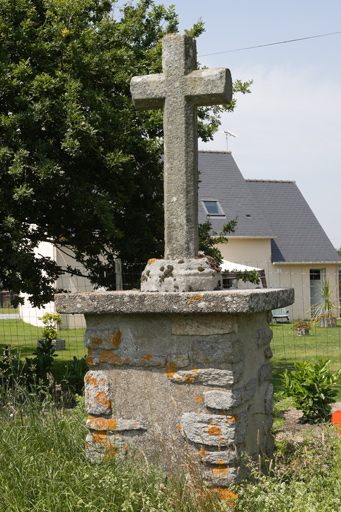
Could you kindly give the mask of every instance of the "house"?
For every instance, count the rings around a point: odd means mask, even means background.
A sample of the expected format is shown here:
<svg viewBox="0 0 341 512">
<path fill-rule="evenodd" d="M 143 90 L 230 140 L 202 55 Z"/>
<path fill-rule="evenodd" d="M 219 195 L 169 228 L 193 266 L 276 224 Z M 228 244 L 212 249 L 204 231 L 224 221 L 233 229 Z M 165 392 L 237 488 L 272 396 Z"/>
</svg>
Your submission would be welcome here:
<svg viewBox="0 0 341 512">
<path fill-rule="evenodd" d="M 294 181 L 254 180 L 244 179 L 230 152 L 222 152 L 200 151 L 198 160 L 200 176 L 199 197 L 199 222 L 204 223 L 209 216 L 213 232 L 220 232 L 228 221 L 238 217 L 238 224 L 235 232 L 228 236 L 228 243 L 219 245 L 223 258 L 230 262 L 264 270 L 266 287 L 284 287 L 293 286 L 295 290 L 295 303 L 289 309 L 290 320 L 307 318 L 307 311 L 318 299 L 318 294 L 324 280 L 328 279 L 331 287 L 336 287 L 334 299 L 338 300 L 338 270 L 341 259 L 305 200 Z M 65 268 L 69 265 L 74 266 L 75 262 L 71 251 L 58 249 L 47 243 L 41 243 L 37 251 L 54 259 Z M 55 287 L 72 291 L 93 291 L 93 286 L 87 278 L 65 275 L 57 280 Z M 33 308 L 27 300 L 24 306 L 19 307 L 20 318 L 31 324 L 41 326 L 39 318 L 46 311 L 54 311 L 54 304 L 50 303 L 41 309 Z M 85 327 L 83 315 L 63 315 L 64 328 Z M 239 282 L 238 287 L 242 288 L 256 286 Z"/>
<path fill-rule="evenodd" d="M 295 303 L 289 309 L 290 319 L 308 318 L 308 309 L 318 301 L 318 295 L 324 280 L 328 278 L 331 288 L 335 287 L 335 300 L 338 300 L 338 272 L 341 259 L 296 185 L 295 181 L 257 180 L 244 179 L 230 152 L 213 152 L 199 151 L 200 186 L 199 191 L 199 223 L 205 222 L 209 216 L 213 232 L 220 232 L 227 221 L 238 217 L 238 223 L 235 232 L 228 236 L 229 243 L 219 245 L 224 259 L 241 264 L 264 269 L 268 287 L 282 287 L 293 286 L 295 290 Z M 240 283 L 239 287 L 251 286 Z"/>
</svg>

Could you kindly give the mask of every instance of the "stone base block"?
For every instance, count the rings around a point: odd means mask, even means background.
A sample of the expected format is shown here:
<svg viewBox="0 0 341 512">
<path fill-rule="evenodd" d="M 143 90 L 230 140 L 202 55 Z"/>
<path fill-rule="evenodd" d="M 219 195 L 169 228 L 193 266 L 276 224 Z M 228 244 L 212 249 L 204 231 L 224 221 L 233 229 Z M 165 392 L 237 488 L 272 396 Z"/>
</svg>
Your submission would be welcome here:
<svg viewBox="0 0 341 512">
<path fill-rule="evenodd" d="M 272 334 L 268 324 L 271 317 L 270 311 L 293 301 L 293 292 L 286 290 L 227 291 L 171 293 L 116 292 L 62 295 L 56 298 L 57 310 L 68 313 L 84 313 L 86 320 L 85 346 L 88 350 L 87 362 L 91 369 L 85 377 L 85 402 L 88 415 L 87 425 L 89 432 L 86 442 L 88 457 L 93 460 L 109 457 L 121 458 L 133 453 L 143 453 L 149 460 L 160 459 L 168 470 L 174 454 L 187 467 L 187 459 L 196 463 L 209 484 L 220 487 L 227 486 L 243 474 L 240 454 L 244 451 L 251 456 L 259 451 L 270 453 L 273 448 L 271 436 L 273 397 L 270 345 Z M 164 263 L 158 262 L 156 272 L 165 272 Z M 172 278 L 170 274 L 164 280 Z"/>
<path fill-rule="evenodd" d="M 169 260 L 161 259 L 150 260 L 142 274 L 141 279 L 141 292 L 177 292 L 208 291 L 218 290 L 222 289 L 222 276 L 220 267 L 218 267 L 214 259 L 210 257 L 201 257 L 203 258 Z"/>
</svg>

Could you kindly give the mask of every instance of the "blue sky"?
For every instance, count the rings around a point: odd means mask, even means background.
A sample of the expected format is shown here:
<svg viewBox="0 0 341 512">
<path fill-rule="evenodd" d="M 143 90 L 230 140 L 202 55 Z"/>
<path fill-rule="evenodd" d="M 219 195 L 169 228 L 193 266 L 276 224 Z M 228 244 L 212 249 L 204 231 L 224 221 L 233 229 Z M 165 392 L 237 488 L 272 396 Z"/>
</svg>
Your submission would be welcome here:
<svg viewBox="0 0 341 512">
<path fill-rule="evenodd" d="M 174 5 L 180 21 L 180 32 L 189 27 L 201 17 L 205 23 L 206 32 L 197 39 L 198 61 L 209 67 L 229 67 L 234 79 L 248 80 L 253 78 L 252 93 L 245 96 L 237 95 L 237 107 L 234 113 L 224 114 L 220 131 L 212 142 L 205 144 L 199 142 L 199 148 L 209 150 L 226 150 L 226 141 L 223 130 L 229 130 L 238 135 L 236 139 L 229 138 L 228 146 L 245 178 L 295 180 L 302 193 L 335 247 L 341 247 L 341 57 L 341 34 L 238 52 L 218 53 L 246 47 L 341 31 L 341 0 L 287 0 L 283 2 L 272 0 L 243 1 L 217 0 L 165 0 L 158 2 L 167 6 Z M 217 55 L 202 56 L 213 53 Z"/>
</svg>

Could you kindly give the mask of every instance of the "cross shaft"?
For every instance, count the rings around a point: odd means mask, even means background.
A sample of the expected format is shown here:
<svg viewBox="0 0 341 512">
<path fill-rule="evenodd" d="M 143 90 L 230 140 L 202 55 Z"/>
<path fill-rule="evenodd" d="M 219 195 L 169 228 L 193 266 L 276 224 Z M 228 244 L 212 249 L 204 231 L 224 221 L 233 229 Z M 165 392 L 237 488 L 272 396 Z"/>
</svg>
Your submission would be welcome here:
<svg viewBox="0 0 341 512">
<path fill-rule="evenodd" d="M 131 82 L 131 91 L 135 107 L 139 110 L 146 110 L 163 108 L 164 150 L 164 198 L 165 220 L 165 259 L 184 258 L 195 258 L 198 254 L 198 171 L 197 106 L 207 106 L 232 102 L 232 82 L 229 70 L 224 68 L 197 70 L 195 41 L 187 35 L 170 35 L 163 38 L 162 51 L 163 74 L 134 77 Z"/>
</svg>

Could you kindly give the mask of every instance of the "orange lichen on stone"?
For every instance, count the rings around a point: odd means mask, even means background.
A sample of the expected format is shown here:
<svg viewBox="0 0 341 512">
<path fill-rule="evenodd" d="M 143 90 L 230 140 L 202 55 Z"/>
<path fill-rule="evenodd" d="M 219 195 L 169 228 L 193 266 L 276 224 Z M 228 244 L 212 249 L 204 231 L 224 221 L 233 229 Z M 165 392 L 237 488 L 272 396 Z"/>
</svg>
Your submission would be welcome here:
<svg viewBox="0 0 341 512">
<path fill-rule="evenodd" d="M 207 433 L 212 436 L 220 436 L 222 433 L 220 428 L 216 426 L 209 427 Z"/>
<path fill-rule="evenodd" d="M 90 385 L 94 385 L 92 386 L 97 387 L 98 383 L 98 380 L 90 375 L 91 374 L 87 374 L 85 377 L 85 380 L 86 384 Z"/>
<path fill-rule="evenodd" d="M 93 352 L 89 347 L 88 351 L 88 355 L 85 359 L 86 363 L 90 366 L 94 365 L 93 364 L 93 358 L 91 357 L 93 354 Z"/>
<path fill-rule="evenodd" d="M 99 429 L 99 430 L 103 430 L 105 425 L 105 419 L 101 417 L 95 420 L 95 427 Z"/>
<path fill-rule="evenodd" d="M 227 470 L 227 468 L 225 467 L 220 467 L 216 468 L 213 468 L 212 470 L 214 477 L 218 478 L 222 478 L 226 476 Z"/>
<path fill-rule="evenodd" d="M 106 440 L 106 433 L 103 431 L 97 431 L 93 433 L 93 441 L 96 443 L 105 444 Z"/>
<path fill-rule="evenodd" d="M 224 465 L 225 463 L 225 461 L 221 459 L 217 460 L 216 463 L 220 465 Z"/>
<path fill-rule="evenodd" d="M 96 346 L 97 346 L 101 345 L 103 341 L 102 338 L 96 337 L 91 337 L 91 343 Z"/>
<path fill-rule="evenodd" d="M 159 362 L 158 361 L 157 366 L 162 366 L 162 364 L 163 363 Z"/>
<path fill-rule="evenodd" d="M 168 378 L 170 378 L 174 376 L 176 372 L 176 364 L 174 362 L 170 362 L 166 368 L 165 371 Z"/>
<path fill-rule="evenodd" d="M 180 376 L 177 376 L 176 379 L 177 381 L 181 381 L 182 380 Z"/>
<path fill-rule="evenodd" d="M 231 491 L 226 488 L 220 487 L 215 487 L 217 488 L 213 488 L 213 489 L 218 495 L 220 499 L 226 503 L 229 507 L 233 507 L 235 505 L 238 498 L 238 495 Z"/>
<path fill-rule="evenodd" d="M 117 425 L 117 421 L 114 419 L 112 418 L 106 421 L 106 425 L 105 425 L 109 430 L 114 431 L 116 429 Z"/>
<path fill-rule="evenodd" d="M 148 362 L 151 360 L 153 356 L 151 354 L 147 354 L 145 358 Z"/>
<path fill-rule="evenodd" d="M 104 391 L 100 391 L 97 395 L 95 400 L 97 404 L 98 403 L 101 403 L 104 407 L 109 409 L 110 408 L 112 407 L 112 403 L 111 402 L 108 398 L 106 393 Z"/>
<path fill-rule="evenodd" d="M 192 383 L 195 379 L 194 377 L 189 376 L 185 376 L 184 380 L 188 383 Z"/>
<path fill-rule="evenodd" d="M 210 363 L 210 359 L 206 358 L 205 357 L 204 362 L 205 364 L 209 364 Z"/>
<path fill-rule="evenodd" d="M 231 417 L 227 417 L 227 421 L 231 423 L 236 423 L 234 422 L 238 421 L 238 416 L 237 414 L 233 414 Z"/>
<path fill-rule="evenodd" d="M 95 420 L 95 417 L 91 415 L 88 416 L 88 421 L 92 422 L 93 421 Z"/>
<path fill-rule="evenodd" d="M 116 347 L 117 346 L 121 343 L 122 339 L 121 340 L 122 335 L 121 331 L 112 331 L 112 345 Z"/>
<path fill-rule="evenodd" d="M 201 302 L 202 298 L 202 296 L 201 294 L 197 294 L 197 295 L 191 297 L 187 297 L 186 300 L 186 301 L 188 304 L 193 303 L 197 303 Z"/>
<path fill-rule="evenodd" d="M 129 445 L 127 442 L 125 445 L 124 443 L 123 449 L 127 451 L 129 450 Z"/>
<path fill-rule="evenodd" d="M 115 458 L 118 454 L 119 456 L 119 451 L 118 447 L 116 447 L 112 445 L 109 444 L 106 448 L 107 453 L 106 456 L 108 458 Z"/>
<path fill-rule="evenodd" d="M 192 370 L 193 373 L 197 373 L 198 372 L 198 368 L 196 368 Z"/>
<path fill-rule="evenodd" d="M 202 400 L 202 398 L 200 396 L 196 396 L 195 399 L 196 402 L 200 403 Z"/>
<path fill-rule="evenodd" d="M 122 358 L 119 356 L 114 355 L 112 351 L 103 351 L 100 355 L 100 361 L 103 362 L 108 362 L 115 365 L 121 365 L 122 363 Z"/>
<path fill-rule="evenodd" d="M 100 360 L 103 362 L 112 362 L 114 355 L 112 351 L 103 351 L 100 355 Z"/>
<path fill-rule="evenodd" d="M 126 364 L 128 364 L 129 363 L 131 359 L 128 357 L 124 360 L 125 365 Z"/>
<path fill-rule="evenodd" d="M 198 452 L 200 456 L 200 457 L 204 458 L 207 452 L 207 451 L 203 446 L 199 448 Z"/>
<path fill-rule="evenodd" d="M 155 261 L 157 261 L 157 258 L 152 258 L 148 260 L 147 264 L 149 265 L 153 263 Z"/>
<path fill-rule="evenodd" d="M 180 423 L 178 426 L 178 431 L 181 431 L 182 428 Z"/>
</svg>

